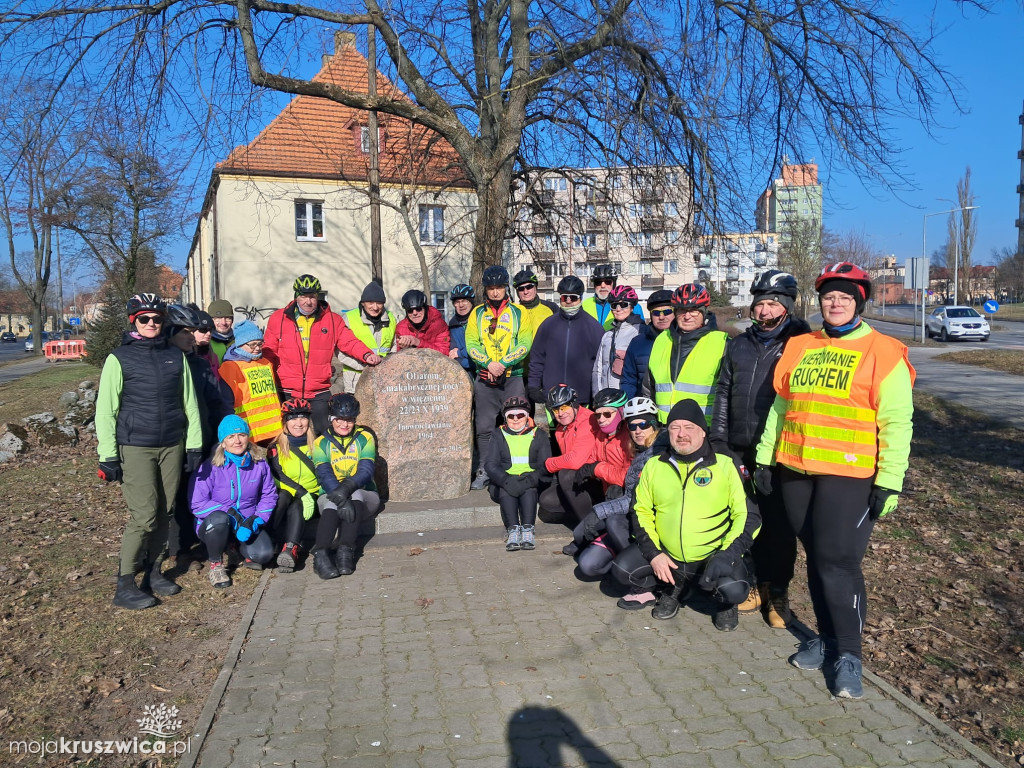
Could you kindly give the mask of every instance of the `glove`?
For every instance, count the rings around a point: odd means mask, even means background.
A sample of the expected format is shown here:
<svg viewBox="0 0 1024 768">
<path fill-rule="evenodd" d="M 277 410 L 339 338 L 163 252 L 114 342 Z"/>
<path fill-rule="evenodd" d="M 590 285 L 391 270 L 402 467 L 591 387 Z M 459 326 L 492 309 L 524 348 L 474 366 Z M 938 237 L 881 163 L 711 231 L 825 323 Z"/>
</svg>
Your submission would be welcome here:
<svg viewBox="0 0 1024 768">
<path fill-rule="evenodd" d="M 199 467 L 203 460 L 203 452 L 200 450 L 192 449 L 185 452 L 184 472 L 188 474 L 194 473 Z"/>
<path fill-rule="evenodd" d="M 603 531 L 603 522 L 596 512 L 591 511 L 582 521 L 583 532 L 586 539 L 593 542 Z"/>
<path fill-rule="evenodd" d="M 316 508 L 315 500 L 312 494 L 306 493 L 301 498 L 303 519 L 306 521 L 310 520 L 313 516 Z"/>
<path fill-rule="evenodd" d="M 532 471 L 532 472 L 521 474 L 519 478 L 523 484 L 525 490 L 537 488 L 539 483 L 539 471 Z"/>
<path fill-rule="evenodd" d="M 357 511 L 353 503 L 350 499 L 347 499 L 338 506 L 338 514 L 341 521 L 345 523 L 355 523 L 357 516 Z"/>
<path fill-rule="evenodd" d="M 593 479 L 594 477 L 594 471 L 597 465 L 597 462 L 593 462 L 582 465 L 576 472 L 576 480 L 575 484 L 581 485 Z"/>
<path fill-rule="evenodd" d="M 545 395 L 542 387 L 529 387 L 528 394 L 530 400 L 535 403 L 545 403 Z"/>
<path fill-rule="evenodd" d="M 124 479 L 120 461 L 116 459 L 99 462 L 99 468 L 97 474 L 99 478 L 107 482 L 120 482 Z"/>
<path fill-rule="evenodd" d="M 233 531 L 237 531 L 244 523 L 244 519 L 236 509 L 233 508 L 224 509 L 230 520 Z"/>
<path fill-rule="evenodd" d="M 245 543 L 255 538 L 263 524 L 263 519 L 253 515 L 243 520 L 236 530 L 236 537 L 240 542 Z"/>
<path fill-rule="evenodd" d="M 771 495 L 773 488 L 772 468 L 767 466 L 758 465 L 755 470 L 753 476 L 753 481 L 755 489 L 760 493 L 765 496 Z"/>
<path fill-rule="evenodd" d="M 521 476 L 508 475 L 506 479 L 503 490 L 510 496 L 517 497 L 521 495 L 526 489 Z"/>
<path fill-rule="evenodd" d="M 873 486 L 869 498 L 869 515 L 871 520 L 878 520 L 895 511 L 898 505 L 898 493 L 894 491 L 877 486 Z"/>
<path fill-rule="evenodd" d="M 612 500 L 622 497 L 624 494 L 624 486 L 610 485 L 605 492 L 605 500 Z"/>
<path fill-rule="evenodd" d="M 327 494 L 327 498 L 337 506 L 348 500 L 353 492 L 359 488 L 351 478 L 345 478 L 339 485 L 337 489 Z"/>
<path fill-rule="evenodd" d="M 724 551 L 719 551 L 712 555 L 705 564 L 701 580 L 702 586 L 706 589 L 713 588 L 719 580 L 730 576 L 733 572 L 735 564 L 734 558 L 728 553 Z"/>
</svg>

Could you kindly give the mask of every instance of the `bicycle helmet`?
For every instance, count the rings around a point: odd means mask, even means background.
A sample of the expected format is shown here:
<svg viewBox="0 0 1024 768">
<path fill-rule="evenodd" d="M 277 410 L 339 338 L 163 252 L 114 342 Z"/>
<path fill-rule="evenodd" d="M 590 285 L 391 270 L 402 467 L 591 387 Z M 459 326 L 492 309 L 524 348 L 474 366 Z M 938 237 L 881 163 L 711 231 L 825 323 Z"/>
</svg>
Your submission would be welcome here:
<svg viewBox="0 0 1024 768">
<path fill-rule="evenodd" d="M 582 296 L 585 287 L 581 279 L 574 275 L 567 275 L 560 280 L 557 286 L 557 294 L 562 295 L 573 294 Z"/>
<path fill-rule="evenodd" d="M 623 391 L 616 388 L 605 388 L 596 393 L 593 398 L 591 404 L 594 410 L 601 408 L 610 408 L 617 409 L 625 406 L 628 399 L 626 395 Z"/>
<path fill-rule="evenodd" d="M 314 293 L 319 294 L 322 290 L 320 281 L 315 277 L 309 274 L 304 274 L 295 279 L 293 286 L 293 291 L 295 296 Z"/>
<path fill-rule="evenodd" d="M 328 402 L 328 413 L 331 418 L 336 418 L 354 422 L 360 413 L 360 405 L 358 401 L 352 394 L 344 393 L 338 393 L 331 396 Z"/>
<path fill-rule="evenodd" d="M 704 311 L 710 306 L 711 300 L 708 291 L 701 285 L 697 283 L 691 283 L 682 285 L 674 291 L 671 302 L 672 306 L 677 309 L 699 309 Z"/>
<path fill-rule="evenodd" d="M 565 384 L 560 384 L 550 388 L 545 398 L 547 407 L 552 410 L 567 405 L 571 405 L 574 409 L 578 404 L 578 396 L 576 390 Z"/>
<path fill-rule="evenodd" d="M 753 296 L 773 295 L 789 297 L 795 299 L 798 295 L 798 288 L 796 279 L 791 274 L 778 270 L 768 270 L 758 276 L 751 287 L 750 292 Z"/>
<path fill-rule="evenodd" d="M 484 287 L 507 287 L 509 282 L 509 275 L 505 267 L 498 265 L 488 267 L 483 271 L 482 282 Z"/>
<path fill-rule="evenodd" d="M 871 282 L 869 274 L 853 263 L 844 261 L 825 266 L 815 282 L 815 290 L 820 294 L 837 289 L 826 287 L 831 281 L 841 281 L 850 282 L 859 288 L 860 300 L 858 304 L 858 312 L 860 312 L 864 302 L 871 298 Z"/>
<path fill-rule="evenodd" d="M 512 396 L 504 401 L 501 412 L 503 417 L 509 412 L 515 410 L 520 410 L 525 411 L 528 415 L 532 413 L 532 408 L 529 402 L 525 399 L 519 396 Z"/>
<path fill-rule="evenodd" d="M 450 292 L 450 297 L 452 300 L 459 299 L 467 299 L 471 301 L 475 301 L 476 295 L 475 290 L 469 284 L 460 283 L 452 288 Z"/>
<path fill-rule="evenodd" d="M 627 421 L 632 419 L 646 417 L 656 418 L 658 414 L 658 409 L 654 401 L 646 397 L 635 397 L 627 401 L 623 409 L 623 416 Z"/>
<path fill-rule="evenodd" d="M 422 291 L 415 289 L 411 289 L 402 296 L 401 302 L 403 309 L 407 312 L 416 309 L 425 308 L 428 303 L 426 295 Z"/>
<path fill-rule="evenodd" d="M 523 285 L 538 285 L 539 279 L 533 270 L 529 268 L 526 268 L 516 273 L 513 279 L 513 285 L 517 288 Z"/>
<path fill-rule="evenodd" d="M 639 298 L 634 288 L 627 285 L 618 285 L 611 290 L 608 299 L 610 302 L 619 301 L 628 301 L 632 306 L 639 302 Z"/>
<path fill-rule="evenodd" d="M 312 408 L 309 400 L 298 398 L 292 398 L 282 402 L 281 409 L 282 421 L 286 422 L 291 419 L 301 417 L 310 418 L 312 414 Z"/>
<path fill-rule="evenodd" d="M 198 327 L 199 323 L 198 313 L 194 310 L 188 307 L 177 304 L 172 304 L 167 307 L 167 323 L 172 336 L 183 329 L 193 329 Z"/>
<path fill-rule="evenodd" d="M 129 316 L 130 322 L 134 323 L 137 315 L 144 313 L 166 314 L 166 303 L 156 294 L 147 292 L 134 295 L 126 302 L 126 310 Z"/>
<path fill-rule="evenodd" d="M 613 286 L 617 281 L 617 275 L 614 268 L 611 264 L 599 264 L 594 269 L 591 278 L 591 282 L 595 284 L 602 280 L 612 280 Z"/>
</svg>

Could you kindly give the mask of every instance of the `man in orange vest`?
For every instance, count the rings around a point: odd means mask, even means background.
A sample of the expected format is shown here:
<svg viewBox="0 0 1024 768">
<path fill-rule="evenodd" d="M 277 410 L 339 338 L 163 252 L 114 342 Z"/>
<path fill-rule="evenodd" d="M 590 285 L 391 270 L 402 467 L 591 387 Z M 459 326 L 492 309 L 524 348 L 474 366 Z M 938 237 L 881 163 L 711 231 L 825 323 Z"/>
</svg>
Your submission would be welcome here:
<svg viewBox="0 0 1024 768">
<path fill-rule="evenodd" d="M 233 393 L 235 414 L 246 420 L 250 428 L 250 439 L 261 445 L 268 445 L 282 432 L 282 425 L 279 396 L 272 366 L 262 355 L 263 336 L 258 327 L 250 321 L 243 321 L 234 328 L 234 343 L 228 349 L 218 371 Z"/>
</svg>

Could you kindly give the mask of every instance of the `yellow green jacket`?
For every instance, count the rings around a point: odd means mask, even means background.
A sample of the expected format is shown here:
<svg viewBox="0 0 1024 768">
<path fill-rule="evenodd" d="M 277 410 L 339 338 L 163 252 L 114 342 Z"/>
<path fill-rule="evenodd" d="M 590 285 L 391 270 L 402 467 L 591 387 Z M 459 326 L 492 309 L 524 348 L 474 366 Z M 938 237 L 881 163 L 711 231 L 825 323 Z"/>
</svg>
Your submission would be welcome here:
<svg viewBox="0 0 1024 768">
<path fill-rule="evenodd" d="M 503 303 L 496 314 L 490 303 L 485 303 L 472 308 L 466 328 L 466 343 L 468 356 L 478 369 L 482 369 L 492 362 L 500 362 L 506 369 L 506 377 L 523 377 L 523 366 L 533 341 L 533 329 L 531 323 L 524 318 L 522 309 L 519 305 L 508 302 Z M 491 331 L 492 320 L 496 321 Z"/>
</svg>

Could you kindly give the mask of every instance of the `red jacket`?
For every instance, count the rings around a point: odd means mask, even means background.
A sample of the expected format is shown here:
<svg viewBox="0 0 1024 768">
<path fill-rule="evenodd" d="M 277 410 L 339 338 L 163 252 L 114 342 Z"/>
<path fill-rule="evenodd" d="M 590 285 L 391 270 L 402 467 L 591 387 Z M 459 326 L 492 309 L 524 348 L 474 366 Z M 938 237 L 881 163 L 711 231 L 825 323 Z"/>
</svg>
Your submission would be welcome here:
<svg viewBox="0 0 1024 768">
<path fill-rule="evenodd" d="M 362 362 L 370 351 L 349 329 L 340 315 L 332 311 L 326 302 L 321 303 L 314 316 L 314 321 L 310 329 L 308 356 L 304 352 L 300 330 L 295 319 L 298 311 L 294 301 L 275 312 L 269 318 L 264 336 L 263 355 L 273 366 L 280 388 L 297 397 L 310 398 L 330 388 L 333 373 L 332 362 L 336 349 Z"/>
<path fill-rule="evenodd" d="M 598 462 L 593 475 L 604 481 L 607 487 L 613 485 L 624 486 L 625 477 L 632 460 L 630 447 L 631 441 L 628 430 L 623 421 L 612 435 L 607 435 L 598 428 L 598 432 L 595 442 L 595 456 L 590 460 Z"/>
<path fill-rule="evenodd" d="M 596 418 L 590 410 L 582 406 L 578 408 L 575 420 L 567 426 L 557 425 L 555 429 L 555 437 L 560 451 L 560 455 L 547 459 L 544 466 L 553 473 L 565 469 L 575 470 L 586 464 L 595 460 L 594 456 L 597 438 Z"/>
<path fill-rule="evenodd" d="M 424 322 L 420 328 L 416 329 L 407 317 L 397 323 L 396 336 L 415 336 L 419 341 L 419 348 L 433 349 L 447 356 L 450 348 L 450 336 L 448 326 L 439 310 L 429 305 L 426 309 L 426 316 Z"/>
</svg>

